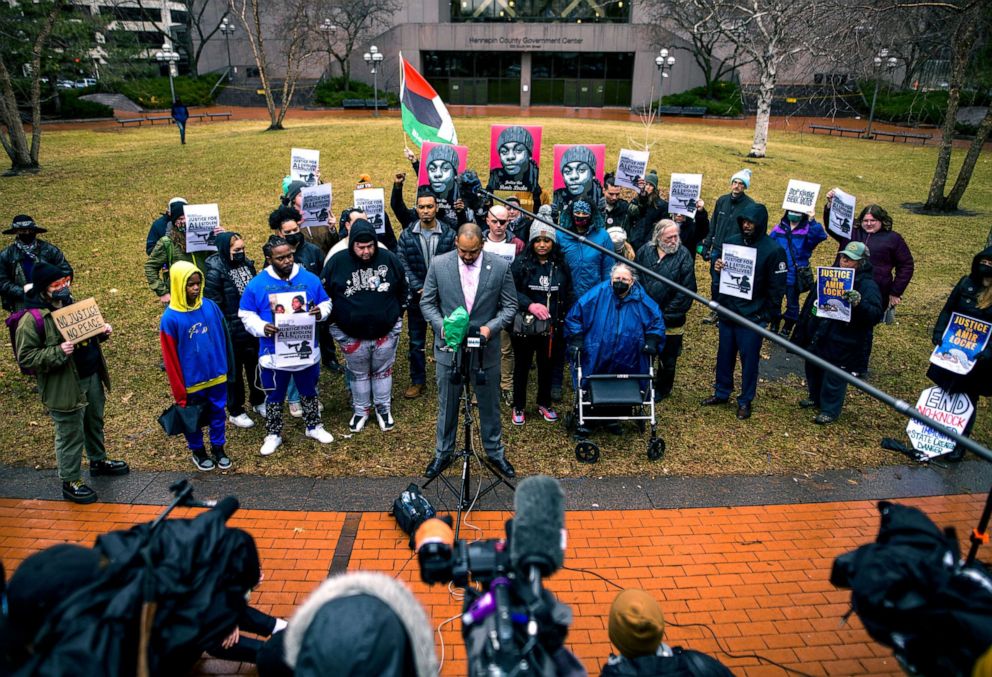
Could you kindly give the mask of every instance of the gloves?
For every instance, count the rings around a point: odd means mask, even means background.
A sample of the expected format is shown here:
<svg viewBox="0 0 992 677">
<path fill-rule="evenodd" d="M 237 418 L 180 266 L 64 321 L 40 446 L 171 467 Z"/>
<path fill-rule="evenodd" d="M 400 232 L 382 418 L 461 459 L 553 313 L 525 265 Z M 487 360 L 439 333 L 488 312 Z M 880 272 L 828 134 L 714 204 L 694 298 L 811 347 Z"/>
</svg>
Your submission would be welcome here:
<svg viewBox="0 0 992 677">
<path fill-rule="evenodd" d="M 862 296 L 858 290 L 852 290 L 845 292 L 843 296 L 852 306 L 856 306 L 861 302 Z"/>
<path fill-rule="evenodd" d="M 581 348 L 581 342 L 570 342 L 567 347 L 567 356 L 571 362 L 577 362 Z"/>
<path fill-rule="evenodd" d="M 642 353 L 652 356 L 658 354 L 658 349 L 659 337 L 652 335 L 647 335 L 645 338 L 645 342 L 642 348 Z"/>
</svg>

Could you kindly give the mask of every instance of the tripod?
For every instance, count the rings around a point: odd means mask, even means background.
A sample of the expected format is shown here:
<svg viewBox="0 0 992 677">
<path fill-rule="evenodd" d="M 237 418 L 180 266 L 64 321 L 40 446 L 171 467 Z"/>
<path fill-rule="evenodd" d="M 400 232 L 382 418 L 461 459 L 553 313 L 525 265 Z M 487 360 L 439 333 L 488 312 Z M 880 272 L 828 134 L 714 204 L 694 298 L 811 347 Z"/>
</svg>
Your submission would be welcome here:
<svg viewBox="0 0 992 677">
<path fill-rule="evenodd" d="M 456 366 L 451 375 L 451 384 L 463 385 L 460 400 L 464 442 L 464 446 L 453 454 L 448 467 L 454 466 L 460 458 L 462 462 L 460 485 L 456 486 L 443 472 L 424 483 L 424 490 L 437 479 L 458 499 L 454 529 L 455 540 L 459 538 L 462 514 L 476 500 L 492 492 L 501 485 L 507 486 L 512 491 L 516 490 L 514 485 L 484 462 L 473 447 L 472 432 L 473 425 L 472 384 L 472 373 L 473 355 L 481 362 L 481 346 L 478 338 L 469 336 L 459 349 L 456 359 Z M 490 474 L 488 484 L 483 485 L 483 480 L 479 480 L 477 496 L 471 501 L 471 462 L 474 456 Z M 485 384 L 485 373 L 480 365 L 475 371 L 477 384 L 481 385 Z"/>
</svg>

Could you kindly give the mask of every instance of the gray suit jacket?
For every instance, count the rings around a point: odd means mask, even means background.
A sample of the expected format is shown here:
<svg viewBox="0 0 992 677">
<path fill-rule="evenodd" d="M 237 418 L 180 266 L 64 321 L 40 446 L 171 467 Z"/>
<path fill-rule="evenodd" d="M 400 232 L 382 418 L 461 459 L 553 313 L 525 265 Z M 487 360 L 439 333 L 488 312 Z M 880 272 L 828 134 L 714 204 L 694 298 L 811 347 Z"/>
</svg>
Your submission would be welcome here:
<svg viewBox="0 0 992 677">
<path fill-rule="evenodd" d="M 499 364 L 501 330 L 511 326 L 517 309 L 516 291 L 509 265 L 506 260 L 484 251 L 481 255 L 481 270 L 478 288 L 470 316 L 470 326 L 475 329 L 486 325 L 490 331 L 490 339 L 485 345 L 483 355 L 483 368 L 490 368 Z M 465 307 L 458 267 L 458 254 L 456 250 L 436 257 L 432 261 L 425 280 L 420 305 L 423 316 L 434 330 L 434 355 L 438 363 L 448 366 L 453 364 L 454 353 L 448 349 L 441 337 L 443 318 L 449 315 L 459 306 Z"/>
</svg>

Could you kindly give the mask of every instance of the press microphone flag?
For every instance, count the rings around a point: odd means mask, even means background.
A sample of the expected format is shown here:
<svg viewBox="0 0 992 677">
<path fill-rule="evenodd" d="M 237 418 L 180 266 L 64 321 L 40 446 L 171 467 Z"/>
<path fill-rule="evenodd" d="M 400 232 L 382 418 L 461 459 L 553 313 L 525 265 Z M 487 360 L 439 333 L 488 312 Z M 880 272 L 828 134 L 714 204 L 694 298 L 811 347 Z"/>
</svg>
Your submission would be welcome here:
<svg viewBox="0 0 992 677">
<path fill-rule="evenodd" d="M 564 543 L 564 494 L 559 482 L 551 477 L 540 475 L 526 478 L 517 485 L 514 500 L 514 516 L 510 541 L 510 563 L 518 572 L 524 572 L 533 566 L 545 577 L 562 567 Z"/>
</svg>

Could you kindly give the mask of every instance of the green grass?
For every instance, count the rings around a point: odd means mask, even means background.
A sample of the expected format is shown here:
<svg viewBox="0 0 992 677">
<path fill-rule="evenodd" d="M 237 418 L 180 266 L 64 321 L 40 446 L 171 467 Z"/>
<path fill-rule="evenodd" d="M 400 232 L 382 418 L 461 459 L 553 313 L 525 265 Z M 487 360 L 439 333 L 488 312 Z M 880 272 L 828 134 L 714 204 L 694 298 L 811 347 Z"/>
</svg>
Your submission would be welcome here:
<svg viewBox="0 0 992 677">
<path fill-rule="evenodd" d="M 196 202 L 219 202 L 223 226 L 242 232 L 256 261 L 293 145 L 322 150 L 322 175 L 335 185 L 335 210 L 344 207 L 359 173 L 369 173 L 377 185 L 388 187 L 395 170 L 410 170 L 402 155 L 404 140 L 396 118 L 289 122 L 289 131 L 266 134 L 260 121 L 191 126 L 185 148 L 171 127 L 45 133 L 40 175 L 0 179 L 6 221 L 18 213 L 29 213 L 50 230 L 47 237 L 65 250 L 76 270 L 76 298 L 95 296 L 116 333 L 105 349 L 114 382 L 107 405 L 107 447 L 139 469 L 191 470 L 182 439 L 165 437 L 155 419 L 171 402 L 165 376 L 159 369 L 158 322 L 162 309 L 143 279 L 144 243 L 149 223 L 175 194 Z M 992 205 L 992 170 L 988 154 L 982 155 L 963 205 L 979 216 L 920 217 L 900 205 L 924 199 L 936 149 L 772 131 L 769 157 L 758 161 L 745 159 L 752 132 L 744 129 L 664 123 L 650 129 L 651 166 L 664 176 L 673 171 L 702 172 L 707 204 L 728 189 L 729 176 L 745 165 L 753 170 L 752 196 L 767 203 L 774 218 L 788 178 L 806 179 L 855 194 L 860 205 L 873 200 L 886 206 L 916 255 L 918 268 L 894 326 L 878 327 L 873 360 L 874 384 L 913 403 L 924 386 L 931 325 L 950 289 L 985 242 Z M 659 407 L 659 430 L 669 443 L 666 458 L 654 464 L 646 460 L 644 440 L 631 430 L 625 439 L 603 438 L 603 459 L 593 467 L 576 463 L 572 444 L 560 427 L 548 426 L 531 412 L 525 428 L 503 425 L 510 456 L 521 472 L 571 476 L 809 472 L 827 468 L 872 466 L 901 460 L 877 447 L 881 436 L 902 437 L 906 420 L 864 395 L 852 391 L 839 423 L 825 428 L 812 425 L 812 414 L 795 406 L 804 393 L 799 379 L 760 384 L 752 420 L 738 423 L 732 409 L 702 410 L 697 401 L 711 393 L 716 347 L 716 330 L 701 324 L 704 308 L 691 311 L 674 396 Z M 230 430 L 229 450 L 236 472 L 320 476 L 387 476 L 420 473 L 434 447 L 435 387 L 426 397 L 410 403 L 399 396 L 408 382 L 405 349 L 402 345 L 394 382 L 396 430 L 383 435 L 374 425 L 348 439 L 346 400 L 341 377 L 322 376 L 325 424 L 338 439 L 326 448 L 304 439 L 301 421 L 287 417 L 285 444 L 277 454 L 263 460 L 257 453 L 263 429 Z M 0 405 L 12 420 L 0 429 L 0 462 L 53 468 L 52 426 L 28 380 L 17 373 L 4 331 L 0 372 Z M 543 166 L 550 167 L 553 143 L 606 142 L 610 164 L 621 148 L 645 141 L 640 124 L 533 119 L 544 127 Z M 488 126 L 497 119 L 456 120 L 461 141 L 470 147 L 470 165 L 480 168 L 488 154 Z M 986 402 L 981 404 L 976 438 L 989 442 L 992 427 Z M 828 264 L 835 250 L 829 241 L 816 252 L 814 264 Z M 701 289 L 707 289 L 703 264 L 696 269 Z"/>
</svg>

